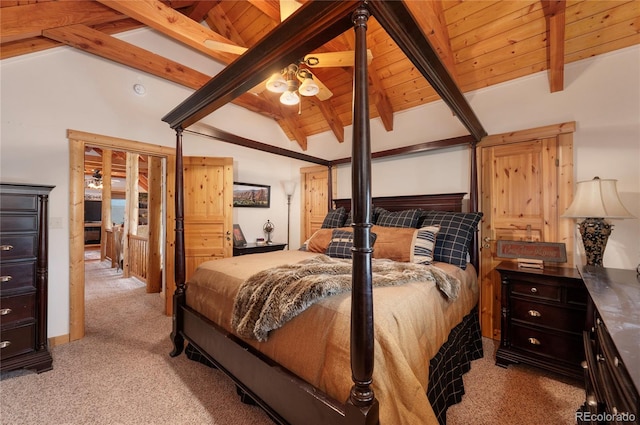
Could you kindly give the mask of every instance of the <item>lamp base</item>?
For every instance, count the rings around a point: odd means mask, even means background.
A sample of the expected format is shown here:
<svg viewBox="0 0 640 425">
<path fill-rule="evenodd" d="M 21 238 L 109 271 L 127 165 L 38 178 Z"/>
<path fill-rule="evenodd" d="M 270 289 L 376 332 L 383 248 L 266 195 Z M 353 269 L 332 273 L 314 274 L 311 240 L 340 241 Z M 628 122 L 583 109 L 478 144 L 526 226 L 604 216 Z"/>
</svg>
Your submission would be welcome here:
<svg viewBox="0 0 640 425">
<path fill-rule="evenodd" d="M 587 265 L 603 267 L 603 257 L 608 238 L 612 230 L 612 225 L 607 222 L 602 218 L 585 218 L 579 225 L 580 233 L 581 233 L 587 261 Z"/>
</svg>

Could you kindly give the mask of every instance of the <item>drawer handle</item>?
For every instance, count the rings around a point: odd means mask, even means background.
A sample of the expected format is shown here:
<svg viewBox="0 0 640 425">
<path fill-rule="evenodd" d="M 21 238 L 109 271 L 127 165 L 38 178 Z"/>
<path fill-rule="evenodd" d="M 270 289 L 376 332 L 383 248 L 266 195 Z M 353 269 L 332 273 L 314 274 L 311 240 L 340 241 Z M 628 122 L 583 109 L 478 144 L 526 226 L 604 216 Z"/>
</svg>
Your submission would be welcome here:
<svg viewBox="0 0 640 425">
<path fill-rule="evenodd" d="M 0 316 L 4 316 L 9 314 L 12 313 L 12 309 L 8 308 L 3 308 L 5 309 L 0 309 Z"/>
<path fill-rule="evenodd" d="M 536 292 L 537 294 L 538 290 L 536 287 L 532 287 L 530 290 L 530 292 L 535 294 Z"/>
<path fill-rule="evenodd" d="M 536 310 L 529 310 L 528 313 L 531 317 L 540 317 L 542 316 L 540 312 Z"/>
<path fill-rule="evenodd" d="M 532 338 L 528 338 L 528 342 L 533 345 L 541 345 L 541 342 L 536 338 L 530 337 Z"/>
<path fill-rule="evenodd" d="M 13 249 L 14 247 L 11 245 L 1 245 L 0 248 L 1 251 L 9 251 Z"/>
<path fill-rule="evenodd" d="M 4 283 L 8 282 L 12 280 L 12 276 L 11 275 L 7 275 L 5 276 L 0 276 L 0 282 L 3 283 Z"/>
<path fill-rule="evenodd" d="M 620 366 L 620 362 L 617 356 L 615 356 L 614 359 L 614 365 L 615 367 L 619 367 Z"/>
<path fill-rule="evenodd" d="M 597 354 L 596 356 L 596 360 L 599 362 L 604 362 L 605 360 L 605 359 L 604 355 L 600 354 Z"/>
<path fill-rule="evenodd" d="M 0 349 L 3 349 L 9 346 L 10 344 L 11 346 L 11 341 L 4 341 L 0 342 Z"/>
</svg>

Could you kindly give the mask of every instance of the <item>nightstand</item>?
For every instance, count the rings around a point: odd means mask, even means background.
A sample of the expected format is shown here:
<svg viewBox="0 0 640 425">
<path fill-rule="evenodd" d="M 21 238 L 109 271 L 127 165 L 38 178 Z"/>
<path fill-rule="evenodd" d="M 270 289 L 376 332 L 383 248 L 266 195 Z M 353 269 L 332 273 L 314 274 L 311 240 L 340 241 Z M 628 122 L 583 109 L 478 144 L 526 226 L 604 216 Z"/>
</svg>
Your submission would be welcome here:
<svg viewBox="0 0 640 425">
<path fill-rule="evenodd" d="M 542 270 L 521 268 L 515 263 L 502 261 L 496 269 L 501 274 L 502 296 L 501 342 L 496 354 L 496 364 L 505 368 L 512 363 L 524 363 L 575 378 L 582 378 L 583 374 L 581 363 L 585 359 L 582 337 L 585 326 L 588 295 L 577 269 L 546 266 Z"/>
<path fill-rule="evenodd" d="M 244 246 L 233 246 L 233 256 L 237 256 L 251 254 L 269 252 L 282 250 L 286 247 L 287 243 L 274 243 L 270 244 L 258 245 L 254 243 L 250 243 Z"/>
</svg>

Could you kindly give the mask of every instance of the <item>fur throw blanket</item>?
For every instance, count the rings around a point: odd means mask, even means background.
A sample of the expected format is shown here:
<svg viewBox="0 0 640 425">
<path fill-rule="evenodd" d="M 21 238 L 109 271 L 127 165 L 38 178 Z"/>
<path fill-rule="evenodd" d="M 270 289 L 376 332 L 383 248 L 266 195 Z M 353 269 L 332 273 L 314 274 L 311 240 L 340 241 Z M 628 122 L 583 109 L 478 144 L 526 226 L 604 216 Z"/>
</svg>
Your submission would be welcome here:
<svg viewBox="0 0 640 425">
<path fill-rule="evenodd" d="M 350 291 L 352 280 L 352 261 L 335 259 L 324 255 L 320 255 L 298 263 L 281 266 L 261 271 L 250 277 L 242 284 L 235 299 L 232 320 L 232 325 L 239 335 L 266 342 L 269 331 L 278 328 L 314 303 L 325 297 Z M 373 259 L 372 264 L 372 286 L 393 286 L 415 281 L 428 281 L 435 282 L 440 291 L 450 300 L 457 299 L 461 282 L 436 267 L 411 263 L 404 263 L 378 259 Z"/>
</svg>

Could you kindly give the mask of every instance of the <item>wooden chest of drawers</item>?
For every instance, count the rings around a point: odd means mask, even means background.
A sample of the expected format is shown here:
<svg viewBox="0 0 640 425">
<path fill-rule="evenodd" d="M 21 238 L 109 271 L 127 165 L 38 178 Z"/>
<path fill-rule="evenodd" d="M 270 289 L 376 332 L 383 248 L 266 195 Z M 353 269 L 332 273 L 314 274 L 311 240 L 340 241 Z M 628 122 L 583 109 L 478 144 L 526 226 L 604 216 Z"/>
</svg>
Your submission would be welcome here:
<svg viewBox="0 0 640 425">
<path fill-rule="evenodd" d="M 0 188 L 0 370 L 4 371 L 21 368 L 26 368 L 41 372 L 52 369 L 52 359 L 48 349 L 47 335 L 48 233 L 47 223 L 48 215 L 48 196 L 53 187 L 30 185 L 1 183 Z"/>
<path fill-rule="evenodd" d="M 543 270 L 519 268 L 516 263 L 503 262 L 496 269 L 501 273 L 502 289 L 502 305 L 501 342 L 496 354 L 496 364 L 505 367 L 512 363 L 522 362 L 575 378 L 582 378 L 581 363 L 584 359 L 584 350 L 582 340 L 582 333 L 585 329 L 587 293 L 578 271 L 574 269 L 545 266 Z"/>
</svg>

